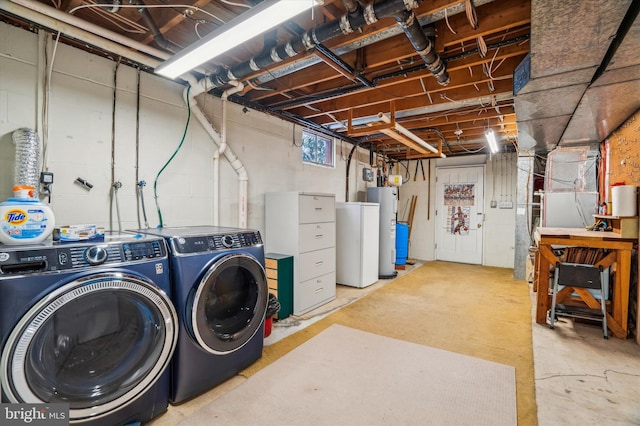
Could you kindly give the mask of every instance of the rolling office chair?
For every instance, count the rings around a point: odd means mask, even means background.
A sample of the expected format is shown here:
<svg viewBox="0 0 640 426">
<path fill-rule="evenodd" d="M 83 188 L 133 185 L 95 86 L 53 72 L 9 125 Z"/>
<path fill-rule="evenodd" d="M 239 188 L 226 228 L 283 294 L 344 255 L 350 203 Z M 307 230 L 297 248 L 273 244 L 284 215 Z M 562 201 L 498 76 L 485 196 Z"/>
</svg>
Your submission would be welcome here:
<svg viewBox="0 0 640 426">
<path fill-rule="evenodd" d="M 595 267 L 590 265 L 557 262 L 554 274 L 554 281 L 552 293 L 552 301 L 550 313 L 550 327 L 552 330 L 557 316 L 569 317 L 601 321 L 602 323 L 604 338 L 608 340 L 608 334 L 606 310 L 606 306 L 607 292 L 606 288 L 607 282 L 602 266 Z M 585 307 L 571 306 L 557 303 L 558 298 L 559 286 L 568 287 L 574 291 L 589 305 L 593 306 L 593 302 L 599 300 L 600 309 Z M 595 299 L 587 289 L 599 291 L 599 299 Z M 562 293 L 567 294 L 564 288 Z"/>
</svg>

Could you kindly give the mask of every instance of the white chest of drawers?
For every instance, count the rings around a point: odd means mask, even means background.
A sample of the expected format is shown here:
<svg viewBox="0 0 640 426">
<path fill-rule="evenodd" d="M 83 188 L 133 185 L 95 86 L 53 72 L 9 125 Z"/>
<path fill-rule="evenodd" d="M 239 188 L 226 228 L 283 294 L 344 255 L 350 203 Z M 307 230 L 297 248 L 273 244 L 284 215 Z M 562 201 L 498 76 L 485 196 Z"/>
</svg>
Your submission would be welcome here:
<svg viewBox="0 0 640 426">
<path fill-rule="evenodd" d="M 265 223 L 266 237 L 265 248 L 267 252 L 275 252 L 288 254 L 294 256 L 294 278 L 293 283 L 294 315 L 301 315 L 336 298 L 336 249 L 335 198 L 334 194 L 295 192 L 275 192 L 265 194 Z"/>
</svg>

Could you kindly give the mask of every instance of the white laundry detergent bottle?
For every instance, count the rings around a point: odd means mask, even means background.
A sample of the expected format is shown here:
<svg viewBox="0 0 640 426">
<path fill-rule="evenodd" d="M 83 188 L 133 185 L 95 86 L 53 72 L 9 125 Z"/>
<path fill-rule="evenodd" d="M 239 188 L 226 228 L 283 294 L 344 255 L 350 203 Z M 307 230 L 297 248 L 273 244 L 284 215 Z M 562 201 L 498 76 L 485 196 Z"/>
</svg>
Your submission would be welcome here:
<svg viewBox="0 0 640 426">
<path fill-rule="evenodd" d="M 10 245 L 40 243 L 51 234 L 55 225 L 55 220 L 54 215 L 50 207 L 33 197 L 34 186 L 18 185 L 13 187 L 14 197 L 4 202 L 0 203 L 0 243 Z"/>
</svg>

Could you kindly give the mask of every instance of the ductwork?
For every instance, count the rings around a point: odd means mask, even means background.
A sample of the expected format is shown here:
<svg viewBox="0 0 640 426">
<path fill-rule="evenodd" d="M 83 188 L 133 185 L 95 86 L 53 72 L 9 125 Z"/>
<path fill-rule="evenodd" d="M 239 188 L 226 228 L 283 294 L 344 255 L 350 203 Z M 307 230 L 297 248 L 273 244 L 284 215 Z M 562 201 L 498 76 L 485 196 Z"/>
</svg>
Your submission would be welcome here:
<svg viewBox="0 0 640 426">
<path fill-rule="evenodd" d="M 559 3 L 553 0 L 531 0 L 531 20 L 539 25 L 531 26 L 531 54 L 516 70 L 514 77 L 515 107 L 517 115 L 519 149 L 545 153 L 559 146 L 599 144 L 638 108 L 640 96 L 640 55 L 640 23 L 638 17 L 639 0 L 623 0 L 605 3 L 577 0 L 569 0 Z M 558 40 L 572 40 L 572 43 L 559 43 Z"/>
<path fill-rule="evenodd" d="M 34 187 L 34 195 L 37 199 L 37 195 L 39 184 L 39 171 L 40 173 L 39 163 L 40 145 L 37 133 L 33 130 L 28 128 L 21 128 L 16 130 L 12 134 L 12 140 L 16 147 L 14 177 L 14 185 L 26 185 Z"/>
<path fill-rule="evenodd" d="M 414 19 L 408 20 L 413 15 L 412 10 L 420 4 L 423 0 L 387 0 L 381 2 L 368 4 L 364 9 L 353 6 L 352 2 L 348 2 L 348 10 L 353 10 L 340 18 L 308 31 L 286 43 L 273 47 L 270 51 L 262 53 L 225 71 L 210 76 L 210 85 L 214 88 L 222 87 L 234 80 L 239 80 L 268 66 L 312 49 L 317 45 L 342 34 L 348 34 L 372 24 L 383 18 L 391 17 L 403 22 L 406 27 L 405 33 L 418 53 L 428 65 L 441 86 L 449 83 L 449 77 L 444 64 L 434 50 L 432 45 L 424 33 L 418 21 Z"/>
</svg>

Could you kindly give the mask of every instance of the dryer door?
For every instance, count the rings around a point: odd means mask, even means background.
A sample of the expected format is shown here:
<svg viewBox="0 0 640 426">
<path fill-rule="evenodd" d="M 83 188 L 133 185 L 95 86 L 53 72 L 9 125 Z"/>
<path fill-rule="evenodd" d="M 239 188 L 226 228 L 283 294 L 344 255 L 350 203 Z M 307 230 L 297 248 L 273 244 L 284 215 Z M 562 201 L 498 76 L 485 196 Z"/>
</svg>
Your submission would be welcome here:
<svg viewBox="0 0 640 426">
<path fill-rule="evenodd" d="M 168 365 L 176 345 L 178 332 L 176 312 L 168 296 L 151 282 L 133 275 L 118 273 L 105 273 L 92 275 L 71 282 L 48 294 L 27 312 L 10 334 L 0 360 L 3 393 L 12 402 L 41 403 L 69 403 L 71 422 L 101 417 L 128 404 L 142 394 L 157 381 Z"/>
<path fill-rule="evenodd" d="M 262 327 L 264 321 L 268 299 L 268 288 L 264 268 L 254 257 L 242 254 L 230 254 L 215 261 L 202 278 L 190 297 L 190 326 L 192 334 L 204 350 L 214 354 L 227 354 L 244 346 Z"/>
</svg>

